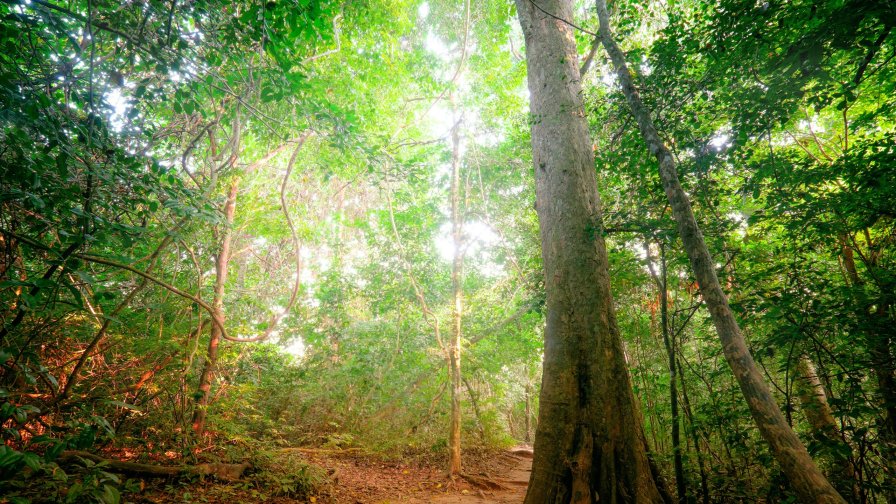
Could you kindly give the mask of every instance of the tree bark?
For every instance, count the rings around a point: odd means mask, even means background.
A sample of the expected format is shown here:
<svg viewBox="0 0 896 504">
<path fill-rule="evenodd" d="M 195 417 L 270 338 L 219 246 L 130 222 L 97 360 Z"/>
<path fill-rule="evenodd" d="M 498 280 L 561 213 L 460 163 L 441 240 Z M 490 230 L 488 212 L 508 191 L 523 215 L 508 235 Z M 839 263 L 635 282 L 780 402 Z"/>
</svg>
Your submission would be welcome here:
<svg viewBox="0 0 896 504">
<path fill-rule="evenodd" d="M 449 452 L 448 472 L 451 477 L 461 473 L 461 413 L 460 404 L 462 379 L 461 374 L 461 346 L 463 303 L 462 277 L 463 273 L 462 224 L 460 209 L 460 126 L 459 123 L 452 128 L 452 165 L 450 189 L 452 230 L 454 248 L 451 278 L 453 303 L 452 318 L 452 333 L 448 344 L 449 370 L 451 385 L 451 409 L 448 444 Z"/>
<path fill-rule="evenodd" d="M 724 354 L 739 384 L 759 430 L 801 501 L 815 503 L 841 503 L 845 502 L 815 464 L 801 441 L 787 423 L 754 361 L 738 324 L 734 317 L 718 279 L 713 262 L 696 221 L 687 196 L 680 184 L 672 154 L 659 136 L 654 124 L 635 87 L 622 52 L 612 37 L 605 0 L 596 0 L 600 26 L 600 38 L 616 69 L 620 85 L 649 150 L 658 160 L 660 177 L 695 277 L 722 344 Z"/>
<path fill-rule="evenodd" d="M 851 502 L 860 502 L 855 476 L 855 469 L 851 459 L 852 449 L 843 437 L 834 417 L 832 409 L 829 404 L 826 391 L 818 376 L 814 363 L 807 355 L 803 355 L 798 359 L 797 370 L 799 377 L 796 384 L 802 410 L 811 427 L 814 436 L 833 448 L 831 452 L 832 465 L 830 473 L 833 483 L 842 496 Z"/>
<path fill-rule="evenodd" d="M 868 296 L 865 290 L 867 285 L 858 272 L 854 252 L 858 252 L 868 270 L 877 269 L 877 259 L 871 251 L 872 243 L 870 238 L 866 238 L 869 254 L 863 254 L 852 234 L 848 232 L 841 232 L 838 237 L 841 247 L 843 265 L 847 273 L 857 310 L 858 319 L 864 321 L 863 326 L 870 362 L 876 378 L 878 394 L 882 403 L 882 415 L 879 424 L 879 449 L 883 462 L 885 499 L 889 503 L 896 503 L 896 366 L 891 349 L 893 340 L 890 335 L 892 319 L 888 316 L 890 303 L 886 296 L 893 289 L 886 285 L 878 285 L 882 296 Z"/>
<path fill-rule="evenodd" d="M 569 25 L 559 20 L 572 18 L 571 0 L 539 0 L 538 5 L 528 0 L 516 0 L 517 9 L 526 44 L 536 198 L 545 275 L 546 316 L 544 364 L 538 424 L 536 428 L 533 468 L 526 498 L 526 504 L 616 502 L 653 503 L 663 502 L 646 457 L 642 418 L 634 400 L 613 305 L 592 146 L 585 117 L 574 33 Z"/>
<path fill-rule="evenodd" d="M 688 430 L 696 453 L 701 482 L 701 500 L 703 504 L 710 504 L 710 495 L 708 485 L 708 480 L 705 463 L 700 443 L 700 437 L 693 420 L 693 416 L 687 391 L 687 382 L 682 372 L 681 388 L 682 392 L 682 404 L 684 408 L 685 415 L 688 420 L 690 428 Z"/>
<path fill-rule="evenodd" d="M 680 419 L 677 386 L 678 381 L 674 335 L 670 335 L 669 326 L 668 305 L 667 268 L 664 242 L 660 242 L 660 274 L 656 275 L 650 255 L 650 244 L 648 240 L 645 245 L 649 270 L 659 291 L 661 333 L 668 360 L 668 367 L 670 375 L 670 384 L 671 436 L 673 455 L 673 464 L 675 475 L 678 502 L 683 503 L 687 501 L 687 480 L 685 476 L 683 464 L 680 434 Z"/>
<path fill-rule="evenodd" d="M 241 478 L 244 472 L 251 467 L 250 463 L 233 464 L 217 463 L 205 463 L 194 465 L 169 466 L 140 463 L 107 459 L 91 453 L 77 450 L 63 451 L 58 460 L 62 464 L 76 463 L 80 459 L 85 459 L 97 463 L 105 463 L 110 470 L 134 476 L 149 477 L 174 477 L 195 475 L 210 476 L 229 481 L 235 481 Z"/>
<path fill-rule="evenodd" d="M 525 431 L 524 436 L 524 442 L 528 444 L 531 442 L 531 427 L 530 423 L 531 415 L 531 384 L 527 376 L 527 381 L 525 387 L 525 414 L 524 427 Z"/>
<path fill-rule="evenodd" d="M 238 180 L 234 180 L 230 186 L 223 213 L 224 219 L 220 248 L 215 259 L 216 271 L 212 308 L 214 312 L 213 316 L 223 324 L 225 319 L 224 306 L 224 291 L 228 273 L 231 253 L 232 230 L 239 184 Z M 192 419 L 192 429 L 197 436 L 203 435 L 205 431 L 210 393 L 214 375 L 217 365 L 220 342 L 222 338 L 222 332 L 220 324 L 213 324 L 211 328 L 208 348 L 206 358 L 198 385 L 196 403 Z"/>
</svg>

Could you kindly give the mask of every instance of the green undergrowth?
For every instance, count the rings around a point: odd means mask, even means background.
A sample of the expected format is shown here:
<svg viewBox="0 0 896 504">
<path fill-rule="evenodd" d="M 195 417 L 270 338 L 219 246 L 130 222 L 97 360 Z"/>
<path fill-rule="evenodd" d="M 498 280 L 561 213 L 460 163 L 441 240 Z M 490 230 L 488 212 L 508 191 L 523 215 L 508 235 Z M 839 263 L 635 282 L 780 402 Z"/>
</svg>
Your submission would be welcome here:
<svg viewBox="0 0 896 504">
<path fill-rule="evenodd" d="M 265 496 L 298 498 L 302 499 L 322 493 L 330 484 L 330 479 L 325 469 L 307 462 L 301 454 L 293 451 L 285 450 L 258 452 L 254 458 L 255 470 L 249 479 L 251 485 Z"/>
</svg>

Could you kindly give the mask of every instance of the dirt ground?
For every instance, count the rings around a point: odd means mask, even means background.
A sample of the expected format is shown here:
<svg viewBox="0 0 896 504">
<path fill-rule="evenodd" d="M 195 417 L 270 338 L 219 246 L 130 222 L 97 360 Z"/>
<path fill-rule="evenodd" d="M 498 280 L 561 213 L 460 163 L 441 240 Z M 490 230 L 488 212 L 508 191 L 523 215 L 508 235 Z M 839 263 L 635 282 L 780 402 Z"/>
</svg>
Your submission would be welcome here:
<svg viewBox="0 0 896 504">
<path fill-rule="evenodd" d="M 125 497 L 124 501 L 145 504 L 204 503 L 239 504 L 246 502 L 264 502 L 274 504 L 291 504 L 304 503 L 327 504 L 519 504 L 523 502 L 531 469 L 531 447 L 520 446 L 506 451 L 465 454 L 463 476 L 452 479 L 447 477 L 440 460 L 411 462 L 407 461 L 386 461 L 351 450 L 296 449 L 306 462 L 323 468 L 330 476 L 330 482 L 322 487 L 318 494 L 305 499 L 268 496 L 273 493 L 238 482 L 230 484 L 211 480 L 178 485 L 156 483 L 131 499 Z"/>
<path fill-rule="evenodd" d="M 390 504 L 394 503 L 481 504 L 517 504 L 523 502 L 531 468 L 531 450 L 527 447 L 518 447 L 508 451 L 468 457 L 465 463 L 464 476 L 450 480 L 441 468 L 409 465 L 400 462 L 392 463 L 378 463 L 361 457 L 326 454 L 309 456 L 309 461 L 335 471 L 333 475 L 334 481 L 329 495 L 321 495 L 318 502 L 337 504 Z"/>
</svg>

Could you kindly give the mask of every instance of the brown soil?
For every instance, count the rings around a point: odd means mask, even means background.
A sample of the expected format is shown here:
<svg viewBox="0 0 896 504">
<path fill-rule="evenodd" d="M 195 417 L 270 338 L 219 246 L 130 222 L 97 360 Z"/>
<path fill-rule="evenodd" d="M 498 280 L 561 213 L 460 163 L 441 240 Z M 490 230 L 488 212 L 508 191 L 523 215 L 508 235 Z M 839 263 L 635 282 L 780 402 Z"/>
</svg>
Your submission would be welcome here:
<svg viewBox="0 0 896 504">
<path fill-rule="evenodd" d="M 158 482 L 139 494 L 125 500 L 131 502 L 161 504 L 196 502 L 231 504 L 246 502 L 265 502 L 276 504 L 314 503 L 319 504 L 519 504 L 523 502 L 531 469 L 531 448 L 518 447 L 512 450 L 498 452 L 464 453 L 464 475 L 453 479 L 448 478 L 440 461 L 386 461 L 352 450 L 290 449 L 299 452 L 304 460 L 325 469 L 330 476 L 330 483 L 321 489 L 320 493 L 307 499 L 295 499 L 283 497 L 270 497 L 271 492 L 245 484 L 208 480 L 174 485 Z"/>
<path fill-rule="evenodd" d="M 389 504 L 394 503 L 485 504 L 489 503 L 516 504 L 523 502 L 531 468 L 531 450 L 518 448 L 507 452 L 479 454 L 465 458 L 465 475 L 452 480 L 445 475 L 444 469 L 427 465 L 415 465 L 398 462 L 391 463 L 379 462 L 357 455 L 344 456 L 340 454 L 310 454 L 309 461 L 333 471 L 334 482 L 331 491 L 319 497 L 316 502 L 331 504 Z"/>
</svg>

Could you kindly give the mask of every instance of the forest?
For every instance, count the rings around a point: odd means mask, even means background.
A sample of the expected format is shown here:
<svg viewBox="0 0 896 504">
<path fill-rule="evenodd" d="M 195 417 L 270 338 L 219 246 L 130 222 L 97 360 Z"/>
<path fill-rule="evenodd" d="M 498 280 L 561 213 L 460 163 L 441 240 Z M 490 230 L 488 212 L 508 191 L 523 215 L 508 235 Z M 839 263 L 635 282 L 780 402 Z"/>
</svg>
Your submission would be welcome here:
<svg viewBox="0 0 896 504">
<path fill-rule="evenodd" d="M 556 503 L 896 503 L 896 1 L 881 0 L 1 0 L 0 33 L 0 503 Z"/>
</svg>

